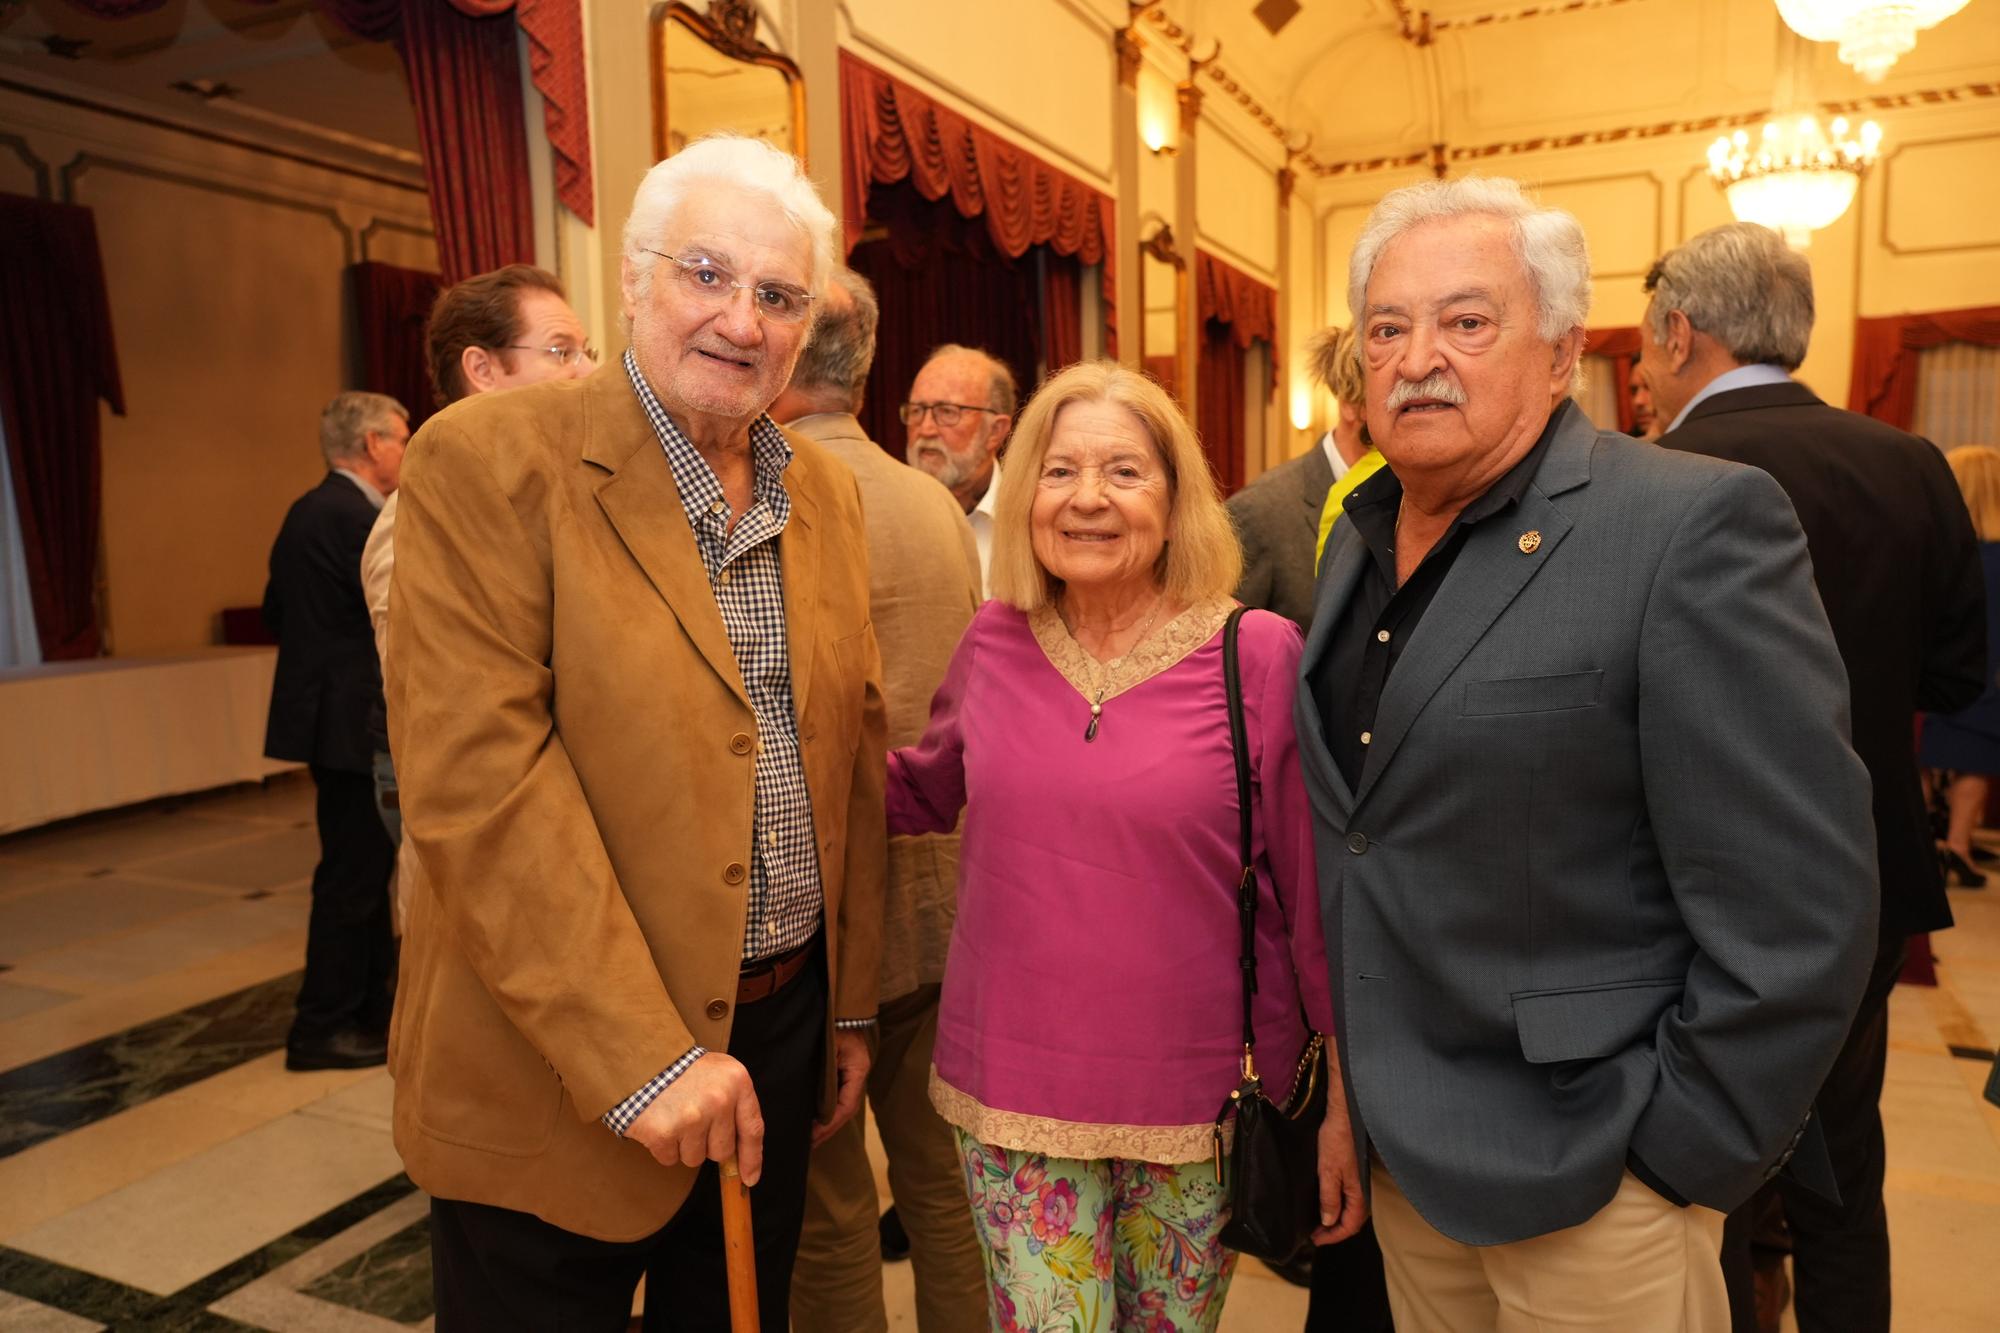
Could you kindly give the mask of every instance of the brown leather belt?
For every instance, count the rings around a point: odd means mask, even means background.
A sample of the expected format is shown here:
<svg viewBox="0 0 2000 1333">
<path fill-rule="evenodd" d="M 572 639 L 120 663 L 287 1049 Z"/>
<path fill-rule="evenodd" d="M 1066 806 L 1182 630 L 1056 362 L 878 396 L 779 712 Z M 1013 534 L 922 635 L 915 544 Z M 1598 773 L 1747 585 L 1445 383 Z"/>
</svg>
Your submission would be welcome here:
<svg viewBox="0 0 2000 1333">
<path fill-rule="evenodd" d="M 805 969 L 820 941 L 819 936 L 788 952 L 757 961 L 739 975 L 737 1002 L 739 1006 L 768 998 L 782 989 Z"/>
</svg>

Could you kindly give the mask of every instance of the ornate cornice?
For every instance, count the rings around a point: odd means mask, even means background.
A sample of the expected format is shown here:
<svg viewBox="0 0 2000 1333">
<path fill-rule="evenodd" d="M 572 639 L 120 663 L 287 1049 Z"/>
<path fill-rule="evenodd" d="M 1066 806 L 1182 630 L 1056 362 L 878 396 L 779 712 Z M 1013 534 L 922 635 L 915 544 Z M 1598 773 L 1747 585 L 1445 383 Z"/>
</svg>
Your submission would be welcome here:
<svg viewBox="0 0 2000 1333">
<path fill-rule="evenodd" d="M 1680 135 L 1722 132 L 1757 126 L 1771 116 L 1769 108 L 1753 111 L 1565 134 L 1559 134 L 1474 146 L 1435 145 L 1430 149 L 1357 160 L 1324 162 L 1306 155 L 1303 165 L 1319 178 L 1407 168 L 1430 162 L 1435 170 L 1451 165 L 1477 162 L 1502 157 Z M 1869 112 L 1938 106 L 2000 98 L 2000 83 L 1973 83 L 1950 88 L 1871 96 L 1853 100 L 1820 102 L 1819 109 L 1826 115 L 1852 115 Z"/>
<path fill-rule="evenodd" d="M 1143 60 L 1145 45 L 1137 33 L 1130 28 L 1122 28 L 1115 31 L 1115 41 L 1120 85 L 1128 89 L 1136 89 L 1138 76 Z"/>
<path fill-rule="evenodd" d="M 1414 9 L 1404 0 L 1392 0 L 1404 39 L 1419 47 L 1431 46 L 1438 34 L 1449 31 L 1472 29 L 1531 19 L 1555 17 L 1642 2 L 1642 0 L 1552 0 L 1548 3 L 1531 4 L 1483 14 L 1435 17 L 1427 10 Z"/>
</svg>

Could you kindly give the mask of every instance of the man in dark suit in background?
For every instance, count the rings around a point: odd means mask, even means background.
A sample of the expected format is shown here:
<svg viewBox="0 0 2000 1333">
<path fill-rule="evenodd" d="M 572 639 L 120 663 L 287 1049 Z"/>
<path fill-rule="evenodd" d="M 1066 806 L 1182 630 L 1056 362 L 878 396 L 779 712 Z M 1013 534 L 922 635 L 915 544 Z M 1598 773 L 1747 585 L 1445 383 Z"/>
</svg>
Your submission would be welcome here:
<svg viewBox="0 0 2000 1333">
<path fill-rule="evenodd" d="M 1243 549 L 1243 573 L 1235 596 L 1244 604 L 1278 613 L 1307 629 L 1311 626 L 1322 513 L 1328 494 L 1370 450 L 1365 435 L 1360 372 L 1351 331 L 1332 327 L 1316 335 L 1307 346 L 1311 374 L 1337 399 L 1334 426 L 1304 454 L 1266 472 L 1229 499 L 1227 507 Z"/>
<path fill-rule="evenodd" d="M 262 615 L 280 645 L 264 749 L 269 758 L 307 762 L 315 785 L 320 858 L 314 873 L 305 972 L 286 1054 L 288 1069 L 360 1068 L 384 1063 L 393 983 L 394 955 L 388 886 L 395 850 L 375 811 L 369 718 L 380 705 L 381 676 L 360 578 L 361 554 L 379 510 L 397 486 L 409 429 L 405 407 L 384 395 L 349 391 L 334 397 L 322 414 L 319 435 L 329 474 L 290 508 L 271 553 Z"/>
<path fill-rule="evenodd" d="M 1642 365 L 1660 417 L 1670 422 L 1663 447 L 1752 465 L 1770 474 L 1786 492 L 1805 532 L 1817 584 L 1852 691 L 1852 742 L 1872 777 L 1882 907 L 1873 966 L 1860 1010 L 1816 1101 L 1841 1195 L 1837 1203 L 1787 1180 L 1774 1181 L 1792 1234 L 1800 1330 L 1888 1330 L 1890 1319 L 1889 1235 L 1883 1202 L 1884 1140 L 1878 1107 L 1886 1058 L 1887 1000 L 1903 964 L 1907 935 L 1950 927 L 1952 918 L 1926 820 L 1911 739 L 1913 713 L 1957 711 L 1980 696 L 1986 657 L 1983 577 L 1974 532 L 1951 471 L 1932 444 L 1863 416 L 1831 408 L 1789 375 L 1805 357 L 1814 315 L 1811 267 L 1767 227 L 1740 222 L 1705 232 L 1660 258 L 1645 280 L 1652 299 L 1641 329 Z M 1724 1251 L 1736 1329 L 1752 1329 L 1748 1216 L 1754 1203 L 1733 1213 Z M 1774 859 L 1769 870 L 1780 877 L 1791 868 Z"/>
</svg>

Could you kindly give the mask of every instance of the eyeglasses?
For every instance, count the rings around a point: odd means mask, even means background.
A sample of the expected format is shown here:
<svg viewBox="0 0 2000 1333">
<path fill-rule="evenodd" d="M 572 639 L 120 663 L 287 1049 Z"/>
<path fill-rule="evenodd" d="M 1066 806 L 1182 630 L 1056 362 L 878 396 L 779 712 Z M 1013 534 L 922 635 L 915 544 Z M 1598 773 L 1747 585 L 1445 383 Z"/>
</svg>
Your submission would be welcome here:
<svg viewBox="0 0 2000 1333">
<path fill-rule="evenodd" d="M 907 426 L 915 426 L 928 410 L 937 425 L 947 428 L 957 425 L 965 412 L 996 413 L 989 407 L 947 402 L 928 403 L 920 402 L 906 402 L 897 409 L 900 419 Z"/>
<path fill-rule="evenodd" d="M 596 365 L 600 358 L 597 350 L 588 346 L 554 346 L 502 345 L 505 350 L 524 350 L 541 352 L 555 359 L 559 365 L 566 368 L 580 360 Z"/>
<path fill-rule="evenodd" d="M 810 292 L 791 284 L 768 279 L 752 283 L 739 281 L 729 269 L 704 256 L 683 259 L 669 253 L 648 248 L 647 252 L 669 260 L 678 267 L 678 275 L 689 289 L 702 299 L 716 305 L 726 304 L 738 289 L 753 292 L 753 306 L 764 317 L 778 323 L 795 323 L 805 318 L 813 298 Z"/>
</svg>

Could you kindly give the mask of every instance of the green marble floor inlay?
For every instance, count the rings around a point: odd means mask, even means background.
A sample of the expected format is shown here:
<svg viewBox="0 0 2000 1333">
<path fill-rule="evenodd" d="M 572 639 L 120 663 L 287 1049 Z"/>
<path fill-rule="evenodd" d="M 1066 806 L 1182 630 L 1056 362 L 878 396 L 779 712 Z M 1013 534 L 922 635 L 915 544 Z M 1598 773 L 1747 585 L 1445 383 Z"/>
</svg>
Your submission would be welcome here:
<svg viewBox="0 0 2000 1333">
<path fill-rule="evenodd" d="M 305 1294 L 399 1323 L 416 1324 L 434 1314 L 429 1224 L 426 1216 L 302 1288 Z"/>
</svg>

